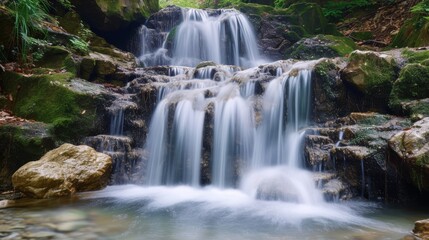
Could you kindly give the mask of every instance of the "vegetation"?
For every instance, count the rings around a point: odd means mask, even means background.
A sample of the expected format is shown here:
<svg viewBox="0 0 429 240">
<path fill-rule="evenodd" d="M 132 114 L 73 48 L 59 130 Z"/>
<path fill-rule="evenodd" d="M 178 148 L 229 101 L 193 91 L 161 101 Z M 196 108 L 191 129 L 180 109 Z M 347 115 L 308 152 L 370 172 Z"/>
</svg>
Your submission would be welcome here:
<svg viewBox="0 0 429 240">
<path fill-rule="evenodd" d="M 19 60 L 24 63 L 28 61 L 27 57 L 30 49 L 33 45 L 40 43 L 38 39 L 33 37 L 34 34 L 38 32 L 43 32 L 43 21 L 49 18 L 47 13 L 49 8 L 49 0 L 13 0 L 8 4 L 9 12 L 13 15 L 14 21 L 14 40 L 19 52 L 20 57 Z"/>
</svg>

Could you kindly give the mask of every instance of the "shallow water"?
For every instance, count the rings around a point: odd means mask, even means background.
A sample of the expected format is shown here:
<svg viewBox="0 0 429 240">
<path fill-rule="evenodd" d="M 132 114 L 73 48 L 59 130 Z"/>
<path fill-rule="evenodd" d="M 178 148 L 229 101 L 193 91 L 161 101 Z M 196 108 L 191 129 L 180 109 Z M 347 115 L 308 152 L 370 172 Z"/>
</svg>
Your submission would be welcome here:
<svg viewBox="0 0 429 240">
<path fill-rule="evenodd" d="M 374 203 L 353 201 L 341 203 L 326 203 L 313 205 L 257 200 L 239 190 L 212 188 L 214 187 L 196 188 L 186 186 L 164 187 L 145 187 L 133 185 L 111 186 L 102 191 L 79 194 L 78 199 L 64 201 L 56 200 L 33 201 L 21 203 L 22 207 L 10 208 L 0 210 L 1 221 L 0 230 L 0 237 L 9 237 L 12 231 L 22 235 L 31 232 L 52 232 L 54 239 L 178 239 L 284 239 L 399 239 L 408 234 L 413 227 L 414 221 L 427 217 L 429 212 L 403 209 L 390 209 Z M 6 225 L 17 226 L 17 229 L 7 232 L 2 232 Z M 63 225 L 72 226 L 64 231 Z"/>
</svg>

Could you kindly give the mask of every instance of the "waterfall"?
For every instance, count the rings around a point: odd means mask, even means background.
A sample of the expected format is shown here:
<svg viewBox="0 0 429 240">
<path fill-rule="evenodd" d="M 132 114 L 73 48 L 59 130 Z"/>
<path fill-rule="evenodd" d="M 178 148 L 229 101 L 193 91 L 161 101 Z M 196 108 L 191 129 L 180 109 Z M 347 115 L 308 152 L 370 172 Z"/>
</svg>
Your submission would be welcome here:
<svg viewBox="0 0 429 240">
<path fill-rule="evenodd" d="M 238 11 L 233 9 L 228 9 L 216 11 L 212 10 L 190 9 L 182 8 L 183 21 L 177 26 L 173 27 L 167 32 L 158 32 L 143 25 L 140 32 L 141 46 L 140 60 L 145 66 L 166 65 L 194 66 L 203 61 L 212 61 L 221 64 L 226 64 L 247 67 L 251 67 L 263 62 L 261 56 L 259 55 L 258 48 L 252 27 L 246 17 Z M 162 38 L 162 43 L 158 40 Z"/>
<path fill-rule="evenodd" d="M 301 149 L 306 127 L 310 120 L 311 96 L 311 72 L 315 61 L 309 62 L 285 63 L 290 66 L 282 66 L 286 71 L 276 69 L 271 77 L 272 80 L 265 83 L 260 79 L 251 79 L 263 72 L 261 67 L 238 72 L 228 71 L 223 81 L 218 81 L 212 72 L 224 72 L 227 67 L 218 65 L 194 70 L 193 74 L 169 76 L 169 81 L 158 85 L 158 104 L 152 118 L 146 148 L 149 153 L 146 185 L 173 185 L 182 184 L 194 186 L 200 186 L 202 167 L 204 152 L 210 152 L 210 176 L 211 185 L 221 188 L 239 188 L 253 197 L 268 200 L 280 200 L 312 204 L 323 202 L 321 194 L 316 188 L 310 173 L 301 169 L 302 156 Z M 263 84 L 265 89 L 262 94 L 255 91 L 256 84 Z M 202 141 L 209 136 L 211 145 L 203 147 Z"/>
</svg>

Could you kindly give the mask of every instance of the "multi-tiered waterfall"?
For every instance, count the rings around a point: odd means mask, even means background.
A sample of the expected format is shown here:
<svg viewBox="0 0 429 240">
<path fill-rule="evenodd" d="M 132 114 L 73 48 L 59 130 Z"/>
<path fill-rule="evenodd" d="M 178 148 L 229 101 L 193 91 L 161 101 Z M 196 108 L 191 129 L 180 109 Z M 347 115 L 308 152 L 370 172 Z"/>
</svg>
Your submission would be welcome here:
<svg viewBox="0 0 429 240">
<path fill-rule="evenodd" d="M 260 64 L 255 38 L 245 17 L 235 10 L 202 10 L 182 9 L 180 21 L 172 21 L 158 29 L 143 27 L 141 32 L 143 41 L 141 60 L 146 66 L 156 66 L 143 69 L 141 76 L 130 82 L 126 88 L 127 98 L 115 101 L 111 108 L 111 134 L 118 135 L 113 138 L 123 143 L 127 150 L 145 139 L 144 150 L 140 151 L 141 185 L 111 186 L 106 190 L 88 196 L 97 198 L 116 199 L 113 203 L 117 207 L 121 221 L 131 216 L 135 220 L 129 224 L 129 231 L 121 236 L 132 239 L 148 238 L 153 239 L 285 239 L 343 239 L 346 232 L 351 239 L 361 232 L 374 234 L 362 238 L 378 238 L 377 230 L 390 233 L 404 231 L 358 216 L 351 208 L 335 203 L 328 203 L 323 200 L 321 186 L 331 193 L 332 187 L 326 188 L 332 178 L 321 180 L 316 184 L 315 174 L 304 169 L 302 143 L 311 121 L 313 68 L 319 61 L 300 62 L 291 60 Z M 147 136 L 145 120 L 140 111 L 151 114 Z M 104 146 L 106 135 L 95 137 L 95 143 Z M 107 151 L 120 151 L 120 147 L 106 147 Z M 130 130 L 130 126 L 136 126 L 143 131 Z M 127 169 L 136 169 L 132 163 Z M 114 158 L 117 164 L 121 158 Z"/>
</svg>

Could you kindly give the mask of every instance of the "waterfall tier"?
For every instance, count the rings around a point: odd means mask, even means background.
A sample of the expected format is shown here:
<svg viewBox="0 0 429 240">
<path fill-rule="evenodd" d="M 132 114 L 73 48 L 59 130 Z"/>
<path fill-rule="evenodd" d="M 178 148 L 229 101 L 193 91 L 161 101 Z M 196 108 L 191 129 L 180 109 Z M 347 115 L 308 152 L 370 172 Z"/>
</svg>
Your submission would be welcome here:
<svg viewBox="0 0 429 240">
<path fill-rule="evenodd" d="M 180 24 L 168 24 L 160 29 L 161 33 L 153 29 L 143 26 L 140 31 L 141 47 L 140 61 L 146 66 L 165 65 L 195 66 L 202 61 L 212 61 L 221 64 L 226 64 L 247 67 L 255 66 L 262 62 L 252 27 L 246 17 L 241 13 L 233 9 L 215 10 L 187 9 L 185 7 L 182 11 L 182 20 Z"/>
</svg>

